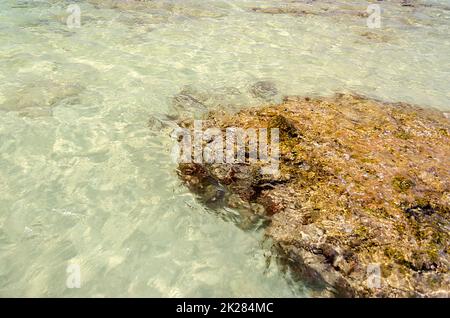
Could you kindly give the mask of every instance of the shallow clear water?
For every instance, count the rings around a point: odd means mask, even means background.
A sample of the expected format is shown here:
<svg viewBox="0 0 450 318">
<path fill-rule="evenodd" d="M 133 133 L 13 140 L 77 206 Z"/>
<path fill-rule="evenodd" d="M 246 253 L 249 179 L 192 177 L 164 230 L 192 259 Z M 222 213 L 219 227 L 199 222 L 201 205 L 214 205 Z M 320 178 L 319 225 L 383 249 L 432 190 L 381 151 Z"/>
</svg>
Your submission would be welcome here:
<svg viewBox="0 0 450 318">
<path fill-rule="evenodd" d="M 309 296 L 310 292 L 277 265 L 261 230 L 243 230 L 234 223 L 234 211 L 211 211 L 198 202 L 178 180 L 170 154 L 172 142 L 166 129 L 148 125 L 149 119 L 169 113 L 171 97 L 187 85 L 225 99 L 224 87 L 234 87 L 243 93 L 236 100 L 222 104 L 223 109 L 260 104 L 247 93 L 249 85 L 261 79 L 273 80 L 282 94 L 327 95 L 336 92 L 351 91 L 389 101 L 403 101 L 450 111 L 450 4 L 446 1 L 427 1 L 428 7 L 407 8 L 391 2 L 382 3 L 382 29 L 367 29 L 365 18 L 349 14 L 292 16 L 252 12 L 251 7 L 279 5 L 281 1 L 215 1 L 209 0 L 161 1 L 142 10 L 132 6 L 114 5 L 114 1 L 2 0 L 0 4 L 0 296 L 190 296 L 194 297 L 223 296 L 274 297 Z M 81 27 L 73 29 L 67 27 L 67 6 L 75 2 L 81 9 Z M 66 288 L 68 264 L 80 265 L 81 288 Z M 364 12 L 367 6 L 360 1 L 344 1 L 334 7 Z"/>
</svg>

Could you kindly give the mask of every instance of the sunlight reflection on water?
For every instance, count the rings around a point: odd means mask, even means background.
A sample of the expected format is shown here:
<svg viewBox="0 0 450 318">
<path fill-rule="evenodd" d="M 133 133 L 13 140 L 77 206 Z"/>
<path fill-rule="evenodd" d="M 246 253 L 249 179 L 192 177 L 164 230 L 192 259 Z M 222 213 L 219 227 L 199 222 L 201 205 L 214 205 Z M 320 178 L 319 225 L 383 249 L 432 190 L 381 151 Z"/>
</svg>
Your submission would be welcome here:
<svg viewBox="0 0 450 318">
<path fill-rule="evenodd" d="M 248 94 L 248 86 L 261 79 L 271 79 L 283 94 L 329 95 L 334 92 L 351 91 L 389 101 L 403 101 L 450 111 L 449 11 L 441 1 L 437 7 L 405 8 L 386 2 L 382 29 L 368 30 L 364 18 L 350 14 L 314 15 L 265 14 L 252 11 L 252 7 L 276 5 L 280 1 L 158 1 L 152 6 L 141 3 L 139 9 L 112 1 L 78 1 L 81 11 L 81 28 L 68 29 L 66 22 L 68 1 L 6 1 L 0 3 L 0 216 L 0 296 L 227 296 L 308 296 L 308 290 L 284 274 L 274 261 L 267 262 L 270 249 L 263 243 L 261 231 L 244 231 L 205 208 L 179 183 L 170 156 L 171 142 L 167 131 L 161 127 L 153 131 L 148 126 L 149 118 L 169 113 L 172 97 L 189 84 L 217 98 L 212 105 L 228 108 L 255 105 L 262 102 Z M 66 289 L 66 269 L 69 262 L 80 264 L 81 289 Z M 229 87 L 243 93 L 233 100 L 224 88 Z M 355 8 L 351 1 L 345 8 Z"/>
</svg>

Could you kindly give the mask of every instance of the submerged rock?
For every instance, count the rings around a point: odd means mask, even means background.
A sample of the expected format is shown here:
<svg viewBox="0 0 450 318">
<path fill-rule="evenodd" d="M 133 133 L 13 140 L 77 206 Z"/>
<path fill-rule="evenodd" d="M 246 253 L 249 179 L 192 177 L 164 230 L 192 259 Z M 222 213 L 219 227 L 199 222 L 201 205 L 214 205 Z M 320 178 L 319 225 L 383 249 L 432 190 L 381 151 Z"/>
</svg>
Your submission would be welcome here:
<svg viewBox="0 0 450 318">
<path fill-rule="evenodd" d="M 352 95 L 337 95 L 331 98 L 313 98 L 287 97 L 280 105 L 246 110 L 230 115 L 220 111 L 210 113 L 203 129 L 216 127 L 224 131 L 227 127 L 256 128 L 279 128 L 280 142 L 279 174 L 273 176 L 261 175 L 261 162 L 229 163 L 181 163 L 178 174 L 188 187 L 206 200 L 214 199 L 234 208 L 244 209 L 254 214 L 264 214 L 270 221 L 265 232 L 273 241 L 278 251 L 304 282 L 309 283 L 323 295 L 362 297 L 441 297 L 450 295 L 449 260 L 450 200 L 450 121 L 440 111 L 420 108 L 402 103 L 385 103 Z M 183 122 L 184 127 L 191 127 L 189 123 Z"/>
<path fill-rule="evenodd" d="M 196 98 L 188 93 L 184 92 L 175 95 L 172 99 L 169 116 L 176 118 L 197 118 L 205 114 L 207 110 L 206 106 L 200 101 Z"/>
<path fill-rule="evenodd" d="M 250 97 L 243 93 L 237 88 L 229 86 L 211 87 L 197 87 L 190 85 L 186 85 L 176 94 L 172 97 L 169 103 L 169 108 L 168 117 L 174 119 L 180 120 L 193 118 L 200 119 L 209 111 L 226 108 L 231 111 L 235 110 L 239 107 L 248 104 Z"/>
<path fill-rule="evenodd" d="M 427 1 L 411 0 L 382 0 L 366 2 L 362 1 L 334 1 L 320 0 L 312 1 L 284 0 L 271 5 L 263 4 L 249 8 L 250 11 L 259 14 L 264 14 L 274 16 L 280 15 L 289 16 L 299 19 L 331 19 L 336 23 L 345 23 L 347 26 L 350 21 L 353 26 L 363 26 L 363 28 L 356 27 L 353 29 L 363 32 L 367 25 L 368 20 L 376 10 L 376 7 L 369 7 L 369 5 L 378 5 L 382 13 L 382 24 L 385 25 L 406 27 L 417 26 L 435 26 L 436 21 L 430 22 L 437 16 L 441 16 L 450 9 L 447 5 L 436 2 L 431 3 Z M 385 39 L 388 39 L 393 33 L 391 28 L 386 29 L 382 27 Z"/>
<path fill-rule="evenodd" d="M 4 102 L 0 103 L 0 111 L 12 111 L 19 112 L 21 115 L 33 117 L 42 116 L 51 116 L 52 108 L 60 103 L 67 102 L 76 102 L 78 97 L 85 88 L 81 84 L 63 83 L 44 80 L 23 84 L 18 88 L 12 85 L 9 89 L 5 90 L 7 97 Z"/>
<path fill-rule="evenodd" d="M 196 1 L 181 1 L 159 0 L 87 0 L 92 4 L 101 8 L 107 8 L 116 9 L 125 12 L 141 12 L 151 14 L 178 16 L 195 19 L 200 18 L 219 18 L 227 15 L 226 9 L 230 6 L 225 2 L 220 2 L 213 6 L 204 5 Z"/>
<path fill-rule="evenodd" d="M 251 8 L 251 12 L 275 15 L 287 15 L 295 17 L 316 16 L 333 17 L 340 16 L 344 16 L 367 17 L 366 6 L 364 4 L 356 3 L 336 3 L 325 1 L 319 1 L 317 2 L 306 3 L 296 2 L 286 2 L 282 3 L 277 6 L 269 7 L 265 6 L 263 7 L 255 7 Z"/>
<path fill-rule="evenodd" d="M 253 97 L 262 99 L 268 101 L 272 100 L 277 94 L 278 96 L 278 90 L 276 86 L 273 82 L 269 81 L 259 81 L 257 82 L 251 86 L 249 90 Z"/>
<path fill-rule="evenodd" d="M 394 41 L 393 42 L 394 37 L 390 35 L 385 34 L 380 32 L 375 32 L 365 31 L 358 34 L 365 39 L 375 42 L 382 43 L 393 43 Z"/>
<path fill-rule="evenodd" d="M 243 105 L 249 100 L 246 97 L 238 88 L 230 86 L 206 87 L 198 87 L 190 85 L 185 85 L 181 91 L 181 94 L 188 94 L 194 97 L 202 103 L 209 109 L 217 109 L 221 107 L 225 107 L 229 108 L 239 104 Z"/>
</svg>

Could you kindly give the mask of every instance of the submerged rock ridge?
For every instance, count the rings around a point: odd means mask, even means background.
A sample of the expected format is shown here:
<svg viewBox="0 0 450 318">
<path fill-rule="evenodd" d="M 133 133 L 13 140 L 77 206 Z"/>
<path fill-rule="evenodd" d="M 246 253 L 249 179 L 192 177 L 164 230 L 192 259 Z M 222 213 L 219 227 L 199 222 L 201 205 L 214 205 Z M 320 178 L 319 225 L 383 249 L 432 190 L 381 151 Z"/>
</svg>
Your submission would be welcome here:
<svg viewBox="0 0 450 318">
<path fill-rule="evenodd" d="M 234 114 L 218 111 L 209 113 L 203 124 L 205 129 L 214 127 L 224 131 L 227 127 L 279 129 L 279 173 L 275 175 L 261 175 L 259 162 L 229 163 L 179 163 L 178 174 L 187 186 L 207 203 L 219 203 L 267 218 L 266 234 L 273 242 L 279 254 L 302 280 L 316 289 L 320 295 L 346 297 L 448 297 L 450 293 L 449 263 L 450 197 L 450 120 L 439 110 L 425 109 L 403 103 L 387 103 L 355 95 L 339 94 L 329 98 L 285 97 L 281 104 L 243 110 Z M 192 121 L 186 120 L 179 123 L 182 127 L 193 128 Z"/>
</svg>

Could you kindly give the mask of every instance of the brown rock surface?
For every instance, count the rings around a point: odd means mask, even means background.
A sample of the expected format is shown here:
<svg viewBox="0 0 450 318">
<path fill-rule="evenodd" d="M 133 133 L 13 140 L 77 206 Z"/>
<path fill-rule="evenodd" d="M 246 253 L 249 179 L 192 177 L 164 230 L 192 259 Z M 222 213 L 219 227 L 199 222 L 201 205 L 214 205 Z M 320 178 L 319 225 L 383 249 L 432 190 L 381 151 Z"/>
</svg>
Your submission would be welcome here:
<svg viewBox="0 0 450 318">
<path fill-rule="evenodd" d="M 376 297 L 395 297 L 404 296 L 425 297 L 448 296 L 450 289 L 449 267 L 450 191 L 450 121 L 440 111 L 423 109 L 403 103 L 390 104 L 351 95 L 337 95 L 330 98 L 313 98 L 287 97 L 282 104 L 244 110 L 232 115 L 221 112 L 210 113 L 204 127 L 276 128 L 280 128 L 280 176 L 274 177 L 260 175 L 258 163 L 232 164 L 180 164 L 179 174 L 189 187 L 209 202 L 219 202 L 257 214 L 264 214 L 270 221 L 265 231 L 289 264 L 302 279 L 320 290 L 339 296 Z M 376 288 L 367 284 L 369 266 L 381 269 L 381 285 Z M 190 127 L 190 122 L 183 122 L 181 126 Z"/>
</svg>

